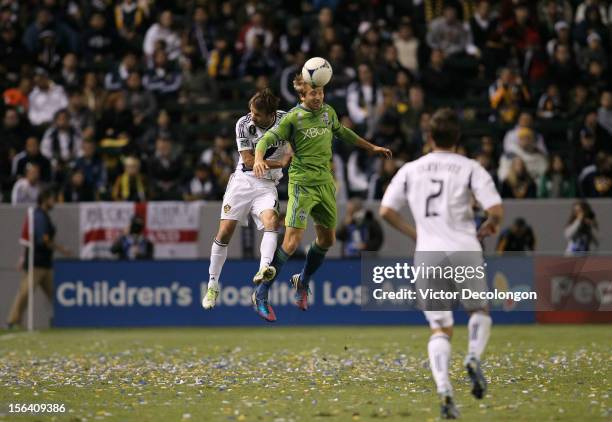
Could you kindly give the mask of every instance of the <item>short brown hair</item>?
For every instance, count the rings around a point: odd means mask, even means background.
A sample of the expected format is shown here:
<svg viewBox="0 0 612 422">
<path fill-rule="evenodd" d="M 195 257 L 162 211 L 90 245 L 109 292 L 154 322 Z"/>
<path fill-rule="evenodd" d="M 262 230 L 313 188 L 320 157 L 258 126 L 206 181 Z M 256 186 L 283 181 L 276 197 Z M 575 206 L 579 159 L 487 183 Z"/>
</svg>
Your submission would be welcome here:
<svg viewBox="0 0 612 422">
<path fill-rule="evenodd" d="M 253 106 L 257 110 L 268 115 L 273 114 L 277 111 L 279 105 L 280 99 L 274 95 L 270 89 L 265 88 L 254 95 L 249 101 L 249 107 Z"/>
<path fill-rule="evenodd" d="M 431 136 L 436 146 L 443 148 L 451 148 L 457 144 L 460 134 L 460 127 L 458 118 L 456 113 L 449 108 L 443 108 L 436 111 L 432 117 L 430 124 Z"/>
</svg>

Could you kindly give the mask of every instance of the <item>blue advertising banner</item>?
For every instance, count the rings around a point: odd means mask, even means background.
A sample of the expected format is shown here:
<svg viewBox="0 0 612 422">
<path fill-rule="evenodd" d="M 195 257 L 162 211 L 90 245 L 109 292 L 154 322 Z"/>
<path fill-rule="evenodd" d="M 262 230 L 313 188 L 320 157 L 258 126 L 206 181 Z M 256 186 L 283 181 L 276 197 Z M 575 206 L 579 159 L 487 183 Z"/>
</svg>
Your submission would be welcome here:
<svg viewBox="0 0 612 422">
<path fill-rule="evenodd" d="M 119 262 L 115 261 L 90 261 L 58 260 L 55 265 L 54 325 L 60 327 L 132 326 L 237 326 L 266 324 L 253 311 L 250 298 L 253 287 L 251 279 L 258 266 L 256 261 L 226 261 L 221 278 L 222 289 L 217 307 L 211 311 L 202 310 L 201 300 L 207 289 L 208 261 L 176 261 L 172 260 Z M 330 260 L 326 261 L 317 273 L 311 286 L 312 293 L 309 311 L 303 312 L 292 305 L 293 292 L 287 281 L 291 274 L 300 272 L 303 262 L 291 261 L 286 264 L 281 275 L 270 291 L 270 301 L 281 325 L 355 325 L 426 324 L 425 319 L 420 311 L 392 312 L 362 310 L 360 303 L 361 285 L 359 260 Z M 510 289 L 522 288 L 533 283 L 533 264 L 530 258 L 497 258 L 489 261 L 488 274 L 491 283 L 502 283 Z M 505 309 L 503 303 L 492 303 L 494 323 L 530 323 L 535 321 L 534 312 Z M 456 321 L 460 323 L 468 320 L 463 312 L 456 312 Z"/>
</svg>

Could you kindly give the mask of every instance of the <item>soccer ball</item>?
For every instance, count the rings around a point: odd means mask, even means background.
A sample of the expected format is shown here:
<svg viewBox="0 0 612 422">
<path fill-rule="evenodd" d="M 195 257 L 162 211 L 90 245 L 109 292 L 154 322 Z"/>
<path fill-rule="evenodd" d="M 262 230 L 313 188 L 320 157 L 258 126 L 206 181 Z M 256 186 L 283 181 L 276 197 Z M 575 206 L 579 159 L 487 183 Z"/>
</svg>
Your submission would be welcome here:
<svg viewBox="0 0 612 422">
<path fill-rule="evenodd" d="M 326 85 L 331 80 L 333 73 L 332 67 L 328 61 L 320 57 L 315 57 L 307 60 L 302 69 L 302 76 L 305 82 L 314 87 L 321 87 Z"/>
</svg>

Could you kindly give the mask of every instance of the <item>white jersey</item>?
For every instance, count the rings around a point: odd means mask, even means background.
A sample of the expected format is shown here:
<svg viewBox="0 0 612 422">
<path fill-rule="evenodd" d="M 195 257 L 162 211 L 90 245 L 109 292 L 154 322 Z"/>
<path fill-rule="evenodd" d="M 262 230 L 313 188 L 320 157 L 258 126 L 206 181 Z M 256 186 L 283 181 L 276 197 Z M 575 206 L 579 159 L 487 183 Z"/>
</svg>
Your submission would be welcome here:
<svg viewBox="0 0 612 422">
<path fill-rule="evenodd" d="M 236 124 L 236 139 L 238 152 L 248 150 L 254 151 L 258 141 L 267 131 L 277 126 L 280 122 L 283 116 L 287 114 L 285 111 L 277 110 L 274 122 L 269 128 L 262 128 L 258 126 L 252 121 L 250 113 L 240 118 Z M 286 141 L 281 139 L 268 148 L 264 156 L 265 159 L 275 160 L 280 161 L 284 154 Z M 264 176 L 265 179 L 273 180 L 276 184 L 283 176 L 282 169 L 269 169 Z M 237 166 L 236 172 L 244 172 L 247 176 L 255 177 L 252 169 L 247 167 L 240 156 Z"/>
<path fill-rule="evenodd" d="M 471 203 L 472 192 L 484 210 L 501 203 L 501 198 L 489 173 L 476 161 L 451 152 L 435 151 L 403 166 L 393 178 L 384 195 L 381 205 L 399 211 L 404 205 L 409 204 L 416 226 L 417 236 L 416 251 L 482 251 L 477 235 Z"/>
</svg>

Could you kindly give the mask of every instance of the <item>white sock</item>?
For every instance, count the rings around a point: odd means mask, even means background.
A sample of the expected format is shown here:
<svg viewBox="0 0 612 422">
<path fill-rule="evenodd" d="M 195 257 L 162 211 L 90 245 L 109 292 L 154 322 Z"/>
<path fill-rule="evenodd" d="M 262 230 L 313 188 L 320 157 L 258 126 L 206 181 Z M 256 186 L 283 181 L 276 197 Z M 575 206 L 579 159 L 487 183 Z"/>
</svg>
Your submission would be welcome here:
<svg viewBox="0 0 612 422">
<path fill-rule="evenodd" d="M 475 312 L 471 316 L 468 323 L 468 354 L 466 358 L 466 361 L 472 357 L 474 357 L 479 360 L 488 342 L 491 330 L 492 320 L 490 316 L 479 312 Z"/>
<path fill-rule="evenodd" d="M 270 264 L 274 256 L 276 250 L 278 238 L 278 232 L 265 230 L 261 241 L 260 248 L 260 269 Z"/>
<path fill-rule="evenodd" d="M 438 394 L 443 394 L 452 395 L 452 388 L 449 376 L 449 363 L 451 351 L 451 346 L 449 338 L 446 334 L 438 333 L 431 336 L 428 345 L 428 352 L 432 374 L 437 387 Z"/>
<path fill-rule="evenodd" d="M 220 242 L 215 238 L 211 248 L 211 252 L 209 270 L 209 277 L 208 288 L 219 289 L 219 282 L 218 282 L 221 271 L 227 257 L 227 245 Z"/>
</svg>

